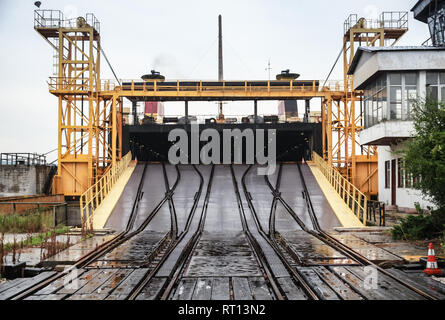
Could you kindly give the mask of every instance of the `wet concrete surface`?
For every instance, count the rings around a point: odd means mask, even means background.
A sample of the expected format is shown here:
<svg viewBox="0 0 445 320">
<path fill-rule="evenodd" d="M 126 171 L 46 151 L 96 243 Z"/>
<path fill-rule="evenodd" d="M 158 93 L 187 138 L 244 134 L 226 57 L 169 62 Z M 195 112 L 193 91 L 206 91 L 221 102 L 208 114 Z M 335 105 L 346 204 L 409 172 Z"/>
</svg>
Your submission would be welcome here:
<svg viewBox="0 0 445 320">
<path fill-rule="evenodd" d="M 312 172 L 307 164 L 304 165 L 301 165 L 301 169 L 313 206 L 315 214 L 318 219 L 320 226 L 323 230 L 330 230 L 336 227 L 342 226 L 337 217 L 331 207 L 328 201 L 324 195 L 314 176 Z M 309 226 L 309 224 L 306 225 Z"/>
<path fill-rule="evenodd" d="M 143 196 L 139 203 L 139 208 L 134 225 L 133 230 L 136 230 L 145 220 L 155 208 L 160 203 L 164 197 L 166 192 L 166 188 L 162 166 L 161 164 L 152 164 L 147 167 L 143 189 L 142 188 Z M 164 231 L 166 232 L 170 230 L 171 220 L 169 207 L 167 201 L 159 211 L 147 227 L 147 230 L 158 231 Z M 166 170 L 176 174 L 176 170 L 174 166 L 166 165 Z M 175 181 L 171 181 L 170 184 L 173 185 Z"/>
<path fill-rule="evenodd" d="M 143 172 L 144 168 L 144 164 L 138 164 L 124 189 L 120 198 L 109 217 L 106 223 L 105 227 L 114 230 L 118 232 L 125 230 L 134 203 L 138 188 Z"/>
<path fill-rule="evenodd" d="M 404 262 L 402 258 L 390 252 L 368 242 L 364 240 L 353 234 L 347 233 L 343 233 L 339 234 L 335 233 L 331 233 L 332 236 L 342 243 L 353 249 L 356 252 L 362 255 L 372 262 L 376 264 L 386 263 L 401 264 Z"/>
<path fill-rule="evenodd" d="M 302 264 L 307 266 L 316 265 L 356 265 L 357 262 L 345 256 L 345 255 L 334 249 L 315 237 L 303 231 L 297 231 L 293 232 L 287 232 L 280 234 L 283 239 L 293 253 L 298 257 Z"/>
<path fill-rule="evenodd" d="M 16 249 L 15 258 L 13 252 L 8 253 L 4 257 L 4 263 L 9 264 L 14 263 L 14 258 L 16 263 L 20 263 L 25 262 L 28 267 L 33 267 L 39 265 L 42 261 L 42 257 L 47 253 L 46 249 L 42 248 L 39 246 L 34 246 L 36 247 L 31 247 Z M 80 241 L 81 237 L 77 235 L 57 235 L 56 238 L 56 242 L 61 245 L 67 245 L 76 246 L 79 241 Z M 28 235 L 23 235 L 23 234 L 16 237 L 17 241 L 24 241 L 28 239 Z M 12 234 L 8 239 L 13 239 Z"/>
<path fill-rule="evenodd" d="M 227 232 L 222 234 L 218 234 L 205 232 L 201 238 L 190 262 L 184 274 L 185 277 L 221 277 L 236 276 L 241 277 L 258 276 L 262 275 L 261 271 L 244 234 L 242 233 L 231 233 Z"/>
<path fill-rule="evenodd" d="M 121 267 L 130 268 L 135 268 L 146 264 L 167 234 L 162 232 L 154 232 L 149 230 L 145 230 L 103 256 L 96 261 L 89 265 L 89 267 L 110 268 L 117 268 Z"/>
<path fill-rule="evenodd" d="M 57 265 L 71 265 L 88 253 L 94 250 L 99 246 L 115 237 L 115 235 L 108 235 L 104 236 L 96 236 L 92 237 L 80 242 L 75 245 L 70 247 L 59 253 L 41 262 L 42 267 L 53 267 Z"/>
<path fill-rule="evenodd" d="M 199 186 L 201 181 L 199 175 L 192 166 L 186 165 L 180 165 L 179 168 L 181 175 L 181 179 L 176 189 L 173 197 L 173 201 L 175 206 L 177 216 L 178 224 L 178 230 L 182 231 L 185 227 L 188 218 L 193 205 L 193 200 L 196 194 L 199 190 Z M 170 184 L 173 185 L 175 180 L 169 176 Z M 205 184 L 203 184 L 203 192 L 205 192 Z"/>
</svg>

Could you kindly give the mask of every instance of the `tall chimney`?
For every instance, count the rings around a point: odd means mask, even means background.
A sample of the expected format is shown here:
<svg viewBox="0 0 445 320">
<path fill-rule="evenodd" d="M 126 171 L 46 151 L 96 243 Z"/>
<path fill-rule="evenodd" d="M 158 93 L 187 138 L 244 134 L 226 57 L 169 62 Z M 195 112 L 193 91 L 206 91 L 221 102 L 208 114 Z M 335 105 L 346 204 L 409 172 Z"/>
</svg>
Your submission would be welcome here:
<svg viewBox="0 0 445 320">
<path fill-rule="evenodd" d="M 222 81 L 224 80 L 223 71 L 223 54 L 222 33 L 222 17 L 220 14 L 218 18 L 219 30 L 219 44 L 218 65 L 218 81 Z M 224 102 L 220 101 L 219 106 L 219 111 L 218 120 L 222 121 L 224 120 L 223 107 L 223 103 Z"/>
<path fill-rule="evenodd" d="M 222 17 L 220 14 L 218 18 L 219 26 L 219 47 L 218 66 L 218 79 L 219 81 L 223 81 L 223 53 L 222 34 Z"/>
</svg>

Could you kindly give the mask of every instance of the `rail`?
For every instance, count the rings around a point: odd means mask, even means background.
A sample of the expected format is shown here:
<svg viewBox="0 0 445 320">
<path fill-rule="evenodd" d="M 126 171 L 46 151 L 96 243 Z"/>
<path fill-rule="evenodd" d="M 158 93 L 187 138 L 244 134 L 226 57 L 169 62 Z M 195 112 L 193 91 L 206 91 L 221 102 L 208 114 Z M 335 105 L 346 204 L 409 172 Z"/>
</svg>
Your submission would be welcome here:
<svg viewBox="0 0 445 320">
<path fill-rule="evenodd" d="M 121 84 L 118 81 L 110 79 L 105 79 L 98 83 L 93 83 L 93 90 L 102 92 L 121 91 L 134 93 L 135 92 L 152 92 L 157 93 L 174 92 L 172 93 L 196 92 L 204 94 L 217 92 L 238 93 L 236 92 L 247 93 L 266 92 L 270 93 L 279 92 L 288 92 L 292 93 L 305 92 L 344 92 L 344 82 L 335 80 L 325 82 L 324 80 L 307 81 L 303 84 L 297 80 L 295 82 L 289 81 L 290 82 L 281 81 L 278 83 L 275 81 L 254 81 L 262 85 L 253 84 L 249 81 L 224 81 L 221 85 L 209 84 L 213 81 L 189 80 L 175 80 L 162 82 L 158 83 L 154 82 L 144 82 L 137 80 L 120 80 Z M 73 77 L 50 77 L 48 83 L 48 87 L 50 91 L 55 91 L 59 90 L 68 91 L 77 91 L 81 92 L 91 90 L 89 82 L 84 79 Z M 240 85 L 230 85 L 235 82 Z M 324 83 L 323 87 L 320 83 Z"/>
<path fill-rule="evenodd" d="M 404 12 L 393 11 L 395 12 L 384 12 L 380 15 L 378 19 L 359 18 L 357 14 L 352 14 L 345 20 L 344 25 L 344 33 L 347 34 L 349 30 L 354 28 L 371 29 L 408 29 L 408 12 L 402 11 Z"/>
<path fill-rule="evenodd" d="M 338 194 L 344 201 L 347 206 L 351 209 L 353 213 L 362 223 L 365 227 L 367 225 L 367 221 L 368 209 L 367 210 L 368 201 L 367 197 L 357 188 L 340 174 L 334 167 L 329 166 L 317 153 L 313 152 L 313 160 L 316 165 L 323 174 L 334 188 Z"/>
<path fill-rule="evenodd" d="M 59 10 L 50 10 L 47 9 L 43 10 L 34 10 L 34 28 L 71 28 L 90 27 L 94 28 L 96 32 L 100 33 L 100 23 L 93 13 L 87 13 L 84 17 L 80 17 L 65 19 L 63 12 Z"/>
<path fill-rule="evenodd" d="M 46 156 L 44 155 L 39 154 L 35 153 L 1 153 L 0 156 L 0 165 L 25 165 L 29 166 L 40 165 L 46 165 Z"/>
<path fill-rule="evenodd" d="M 92 229 L 93 223 L 94 213 L 101 204 L 105 198 L 109 193 L 116 182 L 120 177 L 131 161 L 132 157 L 131 151 L 126 156 L 121 159 L 115 166 L 112 166 L 104 176 L 80 196 L 80 208 L 82 227 L 88 227 Z"/>
</svg>

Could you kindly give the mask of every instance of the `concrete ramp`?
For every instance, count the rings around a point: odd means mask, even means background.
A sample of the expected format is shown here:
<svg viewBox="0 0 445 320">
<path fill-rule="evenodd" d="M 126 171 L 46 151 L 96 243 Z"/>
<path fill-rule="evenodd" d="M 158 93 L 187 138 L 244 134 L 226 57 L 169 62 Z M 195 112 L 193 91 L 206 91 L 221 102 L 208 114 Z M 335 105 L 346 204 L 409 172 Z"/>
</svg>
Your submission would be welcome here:
<svg viewBox="0 0 445 320">
<path fill-rule="evenodd" d="M 137 165 L 136 162 L 131 162 L 122 174 L 109 193 L 94 213 L 93 224 L 94 230 L 104 229 L 107 221 L 114 210 L 116 206 L 121 199 L 121 197 L 125 189 L 127 189 L 127 185 L 132 177 L 136 179 L 133 174 Z M 129 200 L 132 204 L 134 200 L 134 196 L 131 201 Z"/>
<path fill-rule="evenodd" d="M 330 206 L 343 227 L 348 228 L 362 228 L 364 227 L 360 220 L 356 217 L 350 208 L 346 204 L 315 164 L 311 162 L 302 166 L 302 170 L 311 198 L 323 196 L 324 198 Z M 314 202 L 314 210 L 317 212 L 316 204 Z"/>
</svg>

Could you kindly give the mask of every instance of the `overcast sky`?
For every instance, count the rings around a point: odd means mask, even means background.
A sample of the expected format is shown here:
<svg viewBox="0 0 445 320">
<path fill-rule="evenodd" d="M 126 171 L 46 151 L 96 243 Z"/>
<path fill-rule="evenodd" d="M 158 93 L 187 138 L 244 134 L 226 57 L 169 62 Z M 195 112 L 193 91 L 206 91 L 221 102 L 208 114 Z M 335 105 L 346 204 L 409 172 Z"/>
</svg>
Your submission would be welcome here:
<svg viewBox="0 0 445 320">
<path fill-rule="evenodd" d="M 342 45 L 343 22 L 352 12 L 364 17 L 377 17 L 383 11 L 409 11 L 418 0 L 314 0 L 308 1 L 286 0 L 164 0 L 160 1 L 142 0 L 70 0 L 41 0 L 43 9 L 60 9 L 69 17 L 83 16 L 90 12 L 94 13 L 101 23 L 102 45 L 119 78 L 124 79 L 137 79 L 154 68 L 170 79 L 217 79 L 217 15 L 223 14 L 224 58 L 224 76 L 226 80 L 268 79 L 267 65 L 270 58 L 272 78 L 282 70 L 287 69 L 301 74 L 301 79 L 320 80 L 325 79 Z M 46 81 L 52 72 L 52 49 L 33 29 L 34 0 L 0 0 L 0 152 L 47 152 L 57 147 L 57 99 L 49 94 Z M 427 26 L 414 20 L 410 12 L 410 30 L 397 45 L 419 45 L 429 37 Z M 249 104 L 231 104 L 226 107 L 228 114 L 252 114 Z M 191 113 L 215 113 L 218 107 L 214 104 L 191 105 Z M 330 79 L 343 79 L 342 59 Z M 112 74 L 103 61 L 102 68 L 102 79 L 112 78 Z M 270 106 L 260 105 L 260 112 L 270 112 Z M 172 114 L 182 109 L 172 106 L 167 112 Z"/>
</svg>

